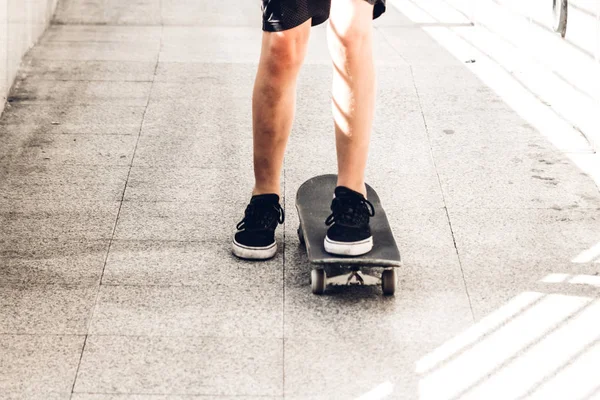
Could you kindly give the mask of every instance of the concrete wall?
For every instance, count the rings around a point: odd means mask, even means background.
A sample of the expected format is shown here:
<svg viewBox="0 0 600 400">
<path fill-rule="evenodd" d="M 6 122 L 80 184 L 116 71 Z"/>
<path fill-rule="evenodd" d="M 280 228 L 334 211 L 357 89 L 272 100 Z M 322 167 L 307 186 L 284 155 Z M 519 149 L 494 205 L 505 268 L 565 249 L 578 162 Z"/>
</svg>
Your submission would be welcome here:
<svg viewBox="0 0 600 400">
<path fill-rule="evenodd" d="M 48 25 L 56 7 L 57 0 L 0 0 L 0 114 L 4 107 L 6 99 L 19 67 L 23 56 L 35 43 Z"/>
</svg>

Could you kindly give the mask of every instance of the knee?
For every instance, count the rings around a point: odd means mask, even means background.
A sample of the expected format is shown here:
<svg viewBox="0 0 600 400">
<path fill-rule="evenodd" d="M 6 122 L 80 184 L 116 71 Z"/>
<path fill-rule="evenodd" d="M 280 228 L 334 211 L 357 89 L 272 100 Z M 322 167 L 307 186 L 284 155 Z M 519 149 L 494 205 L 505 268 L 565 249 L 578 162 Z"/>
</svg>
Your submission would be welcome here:
<svg viewBox="0 0 600 400">
<path fill-rule="evenodd" d="M 372 24 L 373 6 L 366 1 L 362 0 L 333 0 L 330 20 L 328 26 L 328 42 L 332 53 L 342 53 L 348 55 L 361 50 L 364 46 L 370 43 L 372 35 Z"/>
<path fill-rule="evenodd" d="M 342 21 L 337 23 L 333 20 L 329 22 L 328 31 L 328 36 L 330 49 L 332 53 L 341 53 L 349 56 L 360 51 L 371 40 L 372 28 L 370 24 Z"/>
<path fill-rule="evenodd" d="M 268 67 L 271 74 L 276 75 L 298 71 L 302 64 L 306 50 L 308 37 L 304 32 L 293 30 L 266 34 L 267 36 L 263 43 L 263 59 Z"/>
</svg>

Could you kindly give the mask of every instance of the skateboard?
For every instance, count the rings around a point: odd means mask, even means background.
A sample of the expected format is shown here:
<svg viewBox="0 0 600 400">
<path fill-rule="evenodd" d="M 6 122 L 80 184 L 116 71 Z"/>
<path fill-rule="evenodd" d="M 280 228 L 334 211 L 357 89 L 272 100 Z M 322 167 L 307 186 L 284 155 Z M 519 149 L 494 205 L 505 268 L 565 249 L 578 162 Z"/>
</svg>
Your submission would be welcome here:
<svg viewBox="0 0 600 400">
<path fill-rule="evenodd" d="M 375 216 L 371 218 L 370 223 L 374 244 L 373 249 L 365 255 L 354 257 L 335 255 L 326 252 L 324 248 L 324 240 L 327 229 L 325 222 L 330 213 L 330 206 L 337 181 L 337 175 L 321 175 L 310 179 L 302 184 L 298 190 L 296 198 L 296 202 L 300 223 L 298 234 L 301 245 L 305 246 L 309 260 L 312 265 L 311 278 L 311 289 L 314 294 L 323 294 L 328 286 L 381 285 L 384 295 L 392 295 L 396 292 L 397 280 L 396 268 L 402 267 L 400 253 L 392 233 L 387 217 L 376 192 L 371 186 L 367 185 L 367 198 L 373 205 L 375 209 Z M 327 276 L 326 267 L 336 268 L 343 272 L 334 276 Z M 380 275 L 371 271 L 367 272 L 363 268 L 374 269 L 384 269 Z"/>
</svg>

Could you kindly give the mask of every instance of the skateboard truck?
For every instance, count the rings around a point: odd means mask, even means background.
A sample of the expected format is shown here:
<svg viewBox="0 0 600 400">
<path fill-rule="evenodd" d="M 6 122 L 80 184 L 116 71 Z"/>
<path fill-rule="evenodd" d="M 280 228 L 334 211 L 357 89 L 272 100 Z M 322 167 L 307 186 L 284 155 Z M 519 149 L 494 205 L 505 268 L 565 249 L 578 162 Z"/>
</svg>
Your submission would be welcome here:
<svg viewBox="0 0 600 400">
<path fill-rule="evenodd" d="M 311 289 L 314 294 L 323 294 L 328 286 L 372 286 L 381 285 L 385 295 L 393 295 L 396 288 L 397 274 L 395 269 L 387 269 L 382 272 L 381 278 L 363 272 L 358 269 L 353 268 L 350 272 L 329 277 L 328 278 L 324 268 L 312 269 L 311 276 Z"/>
<path fill-rule="evenodd" d="M 377 277 L 364 273 L 359 270 L 354 270 L 350 272 L 327 278 L 327 284 L 333 286 L 363 286 L 378 285 L 381 283 L 381 279 Z"/>
</svg>

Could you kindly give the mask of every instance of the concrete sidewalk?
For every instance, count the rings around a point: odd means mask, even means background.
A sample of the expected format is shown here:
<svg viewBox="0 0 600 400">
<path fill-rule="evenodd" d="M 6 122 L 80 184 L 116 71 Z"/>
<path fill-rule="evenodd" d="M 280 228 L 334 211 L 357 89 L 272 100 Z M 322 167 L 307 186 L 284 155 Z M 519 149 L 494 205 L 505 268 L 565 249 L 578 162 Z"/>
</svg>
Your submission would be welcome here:
<svg viewBox="0 0 600 400">
<path fill-rule="evenodd" d="M 375 37 L 379 91 L 368 178 L 383 200 L 406 264 L 400 272 L 400 289 L 394 298 L 383 298 L 378 288 L 350 288 L 315 297 L 308 286 L 309 264 L 296 236 L 295 191 L 303 181 L 316 174 L 335 172 L 335 155 L 329 101 L 330 65 L 323 27 L 315 28 L 299 87 L 297 116 L 287 154 L 283 186 L 287 219 L 277 235 L 282 245 L 276 258 L 266 263 L 241 262 L 230 255 L 230 238 L 248 200 L 252 183 L 251 152 L 251 90 L 260 48 L 260 13 L 257 2 L 180 0 L 103 1 L 62 0 L 54 24 L 27 57 L 0 126 L 0 399 L 98 400 L 268 398 L 317 399 L 599 399 L 600 341 L 600 194 L 592 179 L 571 162 L 566 150 L 552 144 L 457 59 L 393 6 L 376 24 Z M 568 152 L 590 153 L 584 142 L 577 142 Z"/>
</svg>

